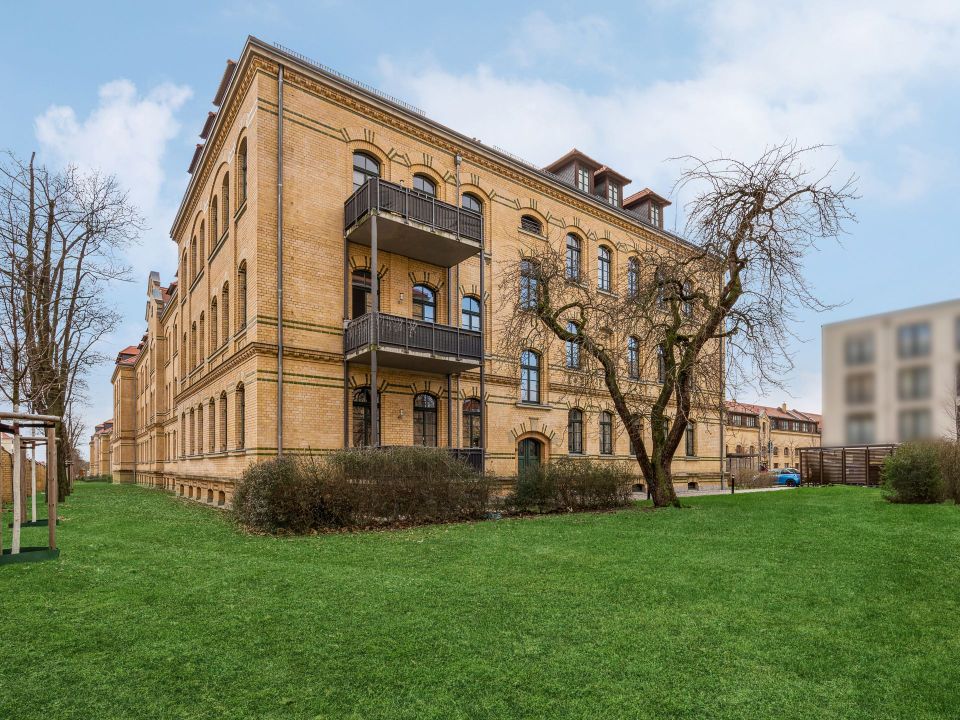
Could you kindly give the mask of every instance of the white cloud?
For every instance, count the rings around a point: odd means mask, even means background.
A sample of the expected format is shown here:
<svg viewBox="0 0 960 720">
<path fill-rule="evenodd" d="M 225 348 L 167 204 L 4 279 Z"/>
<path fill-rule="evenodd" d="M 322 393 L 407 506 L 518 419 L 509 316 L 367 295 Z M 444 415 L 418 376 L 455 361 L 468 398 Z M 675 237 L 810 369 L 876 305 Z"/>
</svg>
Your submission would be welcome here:
<svg viewBox="0 0 960 720">
<path fill-rule="evenodd" d="M 535 11 L 521 19 L 513 31 L 505 56 L 513 63 L 525 67 L 546 63 L 586 67 L 606 73 L 611 71 L 609 59 L 604 51 L 613 39 L 613 32 L 609 22 L 600 16 L 588 15 L 568 21 L 556 21 L 542 11 Z"/>
<path fill-rule="evenodd" d="M 883 138 L 917 121 L 923 114 L 912 90 L 944 79 L 960 70 L 960 2 L 917 1 L 908 5 L 892 1 L 837 3 L 825 0 L 791 4 L 738 0 L 713 4 L 699 25 L 706 42 L 693 72 L 686 78 L 657 82 L 638 72 L 635 83 L 618 83 L 613 89 L 590 93 L 565 85 L 500 74 L 485 64 L 460 75 L 439 67 L 400 67 L 388 58 L 380 63 L 389 86 L 443 122 L 490 143 L 516 151 L 538 164 L 547 164 L 574 145 L 644 183 L 668 190 L 677 170 L 663 164 L 662 159 L 691 152 L 713 155 L 717 150 L 750 158 L 766 145 L 792 137 L 805 144 L 826 143 L 840 146 L 861 141 L 866 136 Z M 557 26 L 548 24 L 542 37 L 547 44 Z M 900 190 L 908 196 L 913 190 L 909 185 Z M 524 22 L 539 22 L 534 14 Z"/>
</svg>

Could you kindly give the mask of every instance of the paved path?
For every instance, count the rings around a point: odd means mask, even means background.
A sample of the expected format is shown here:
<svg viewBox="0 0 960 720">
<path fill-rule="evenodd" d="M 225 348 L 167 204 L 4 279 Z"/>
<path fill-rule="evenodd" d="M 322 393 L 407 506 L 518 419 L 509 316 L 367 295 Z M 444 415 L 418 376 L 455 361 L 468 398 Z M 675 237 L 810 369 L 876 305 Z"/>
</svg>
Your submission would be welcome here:
<svg viewBox="0 0 960 720">
<path fill-rule="evenodd" d="M 690 497 L 712 495 L 731 494 L 728 487 L 721 491 L 717 486 L 700 490 L 677 489 L 676 493 L 678 497 Z M 786 486 L 745 489 L 741 489 L 735 490 L 737 494 L 776 491 L 782 491 L 796 489 Z M 635 500 L 642 500 L 647 498 L 646 492 L 639 493 L 634 492 L 631 497 Z"/>
</svg>

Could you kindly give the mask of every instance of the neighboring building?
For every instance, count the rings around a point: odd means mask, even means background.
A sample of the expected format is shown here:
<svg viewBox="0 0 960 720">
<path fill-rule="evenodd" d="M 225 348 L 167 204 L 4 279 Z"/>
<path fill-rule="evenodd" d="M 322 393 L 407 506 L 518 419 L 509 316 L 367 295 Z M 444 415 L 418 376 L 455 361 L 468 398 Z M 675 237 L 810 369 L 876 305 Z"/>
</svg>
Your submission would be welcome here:
<svg viewBox="0 0 960 720">
<path fill-rule="evenodd" d="M 0 435 L 0 499 L 5 503 L 12 503 L 13 495 L 13 436 L 3 431 Z M 26 491 L 26 498 L 30 497 L 32 493 L 30 450 L 24 451 L 24 475 Z M 38 493 L 45 491 L 46 483 L 46 467 L 45 462 L 38 460 L 36 464 L 36 476 Z"/>
<path fill-rule="evenodd" d="M 960 399 L 960 299 L 824 325 L 822 333 L 825 446 L 896 443 L 911 440 L 958 436 L 958 403 Z"/>
<path fill-rule="evenodd" d="M 820 447 L 821 441 L 822 415 L 788 408 L 785 403 L 778 407 L 749 404 L 726 401 L 724 449 L 727 460 L 726 467 L 730 470 L 747 467 L 759 470 L 786 467 L 799 467 L 798 449 L 808 447 Z"/>
<path fill-rule="evenodd" d="M 113 418 L 96 426 L 90 441 L 90 476 L 112 475 L 112 465 L 111 461 L 113 434 Z"/>
<path fill-rule="evenodd" d="M 498 475 L 515 475 L 519 465 L 569 454 L 635 463 L 611 402 L 603 393 L 584 399 L 561 371 L 565 350 L 559 341 L 510 358 L 499 355 L 502 304 L 497 276 L 524 244 L 572 243 L 586 277 L 603 275 L 612 293 L 625 286 L 628 260 L 621 240 L 685 252 L 683 240 L 663 230 L 663 208 L 670 203 L 648 189 L 622 199 L 628 179 L 575 149 L 543 171 L 442 126 L 408 106 L 251 37 L 238 62 L 227 65 L 189 169 L 192 176 L 171 230 L 178 251 L 177 279 L 164 288 L 155 272 L 148 279 L 145 337 L 118 357 L 114 378 L 115 399 L 114 463 L 140 481 L 219 505 L 229 501 L 234 479 L 253 461 L 276 455 L 279 443 L 290 454 L 322 453 L 347 446 L 378 444 L 443 446 Z M 720 459 L 718 413 L 702 413 L 673 466 L 680 482 L 718 479 Z M 122 449 L 132 432 L 136 449 L 132 467 Z M 651 368 L 643 381 L 656 393 L 656 368 Z M 379 277 L 379 307 L 374 307 L 371 278 Z"/>
</svg>

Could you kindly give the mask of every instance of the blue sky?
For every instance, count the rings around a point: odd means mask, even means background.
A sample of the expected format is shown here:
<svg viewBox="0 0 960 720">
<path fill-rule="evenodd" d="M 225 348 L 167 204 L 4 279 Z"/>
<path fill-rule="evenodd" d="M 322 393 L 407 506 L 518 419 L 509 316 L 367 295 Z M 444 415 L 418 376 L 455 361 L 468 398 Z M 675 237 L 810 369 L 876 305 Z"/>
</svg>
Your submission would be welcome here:
<svg viewBox="0 0 960 720">
<path fill-rule="evenodd" d="M 0 146 L 25 155 L 35 148 L 47 162 L 98 166 L 118 175 L 147 216 L 150 227 L 130 257 L 136 280 L 113 290 L 126 320 L 106 342 L 109 353 L 138 340 L 142 332 L 147 271 L 157 269 L 166 283 L 175 269 L 175 253 L 167 232 L 187 179 L 186 168 L 227 57 L 237 58 L 248 33 L 284 45 L 419 106 L 438 121 L 543 165 L 575 146 L 633 178 L 635 190 L 648 185 L 665 195 L 671 188 L 679 167 L 665 159 L 686 153 L 753 157 L 767 144 L 790 138 L 804 144 L 827 143 L 840 172 L 860 175 L 859 221 L 840 244 L 826 242 L 805 267 L 824 300 L 844 305 L 826 314 L 802 313 L 795 327 L 797 370 L 763 398 L 747 392 L 739 399 L 783 402 L 808 410 L 820 410 L 820 324 L 960 296 L 960 244 L 957 229 L 960 91 L 960 4 L 954 1 L 769 3 L 763 0 L 700 3 L 669 0 L 630 4 L 498 3 L 234 2 L 224 3 L 76 3 L 47 8 L 25 2 L 7 6 L 1 33 L 0 81 L 6 106 L 0 117 Z M 84 418 L 90 426 L 111 415 L 108 365 L 91 378 L 92 396 Z M 667 225 L 683 224 L 681 196 L 667 217 Z"/>
</svg>

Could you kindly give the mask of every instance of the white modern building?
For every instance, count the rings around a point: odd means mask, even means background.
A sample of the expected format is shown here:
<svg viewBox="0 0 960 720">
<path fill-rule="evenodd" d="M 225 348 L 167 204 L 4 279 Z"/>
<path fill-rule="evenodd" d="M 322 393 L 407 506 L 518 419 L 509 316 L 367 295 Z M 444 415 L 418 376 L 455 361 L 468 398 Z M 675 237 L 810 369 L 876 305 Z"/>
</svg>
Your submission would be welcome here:
<svg viewBox="0 0 960 720">
<path fill-rule="evenodd" d="M 960 299 L 938 303 L 824 325 L 822 331 L 823 373 L 823 446 L 902 442 L 907 440 L 957 436 L 957 408 L 960 401 Z"/>
</svg>

